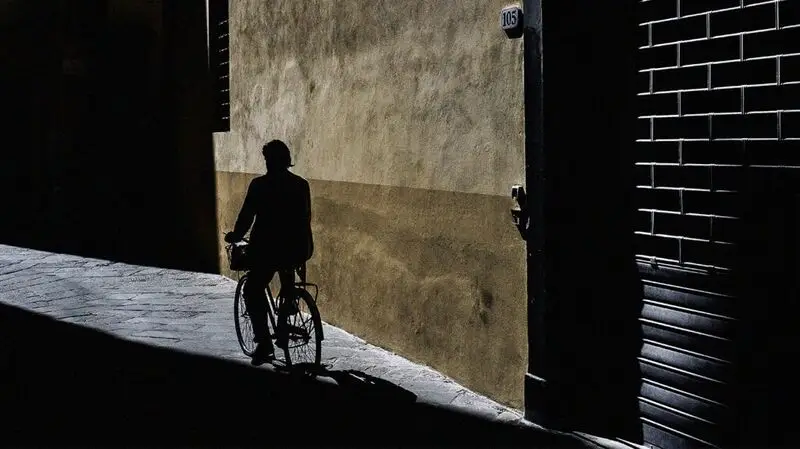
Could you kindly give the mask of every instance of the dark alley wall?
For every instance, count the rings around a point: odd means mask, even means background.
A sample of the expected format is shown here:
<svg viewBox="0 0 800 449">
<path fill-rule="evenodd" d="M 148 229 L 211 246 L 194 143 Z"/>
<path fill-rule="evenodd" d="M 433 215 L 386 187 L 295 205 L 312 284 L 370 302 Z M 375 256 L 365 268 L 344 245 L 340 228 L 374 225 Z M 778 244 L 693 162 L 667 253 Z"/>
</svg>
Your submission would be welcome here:
<svg viewBox="0 0 800 449">
<path fill-rule="evenodd" d="M 3 219 L 4 235 L 19 234 L 33 226 L 35 215 L 41 213 L 41 204 L 45 199 L 43 193 L 49 189 L 43 187 L 49 167 L 44 163 L 50 145 L 47 130 L 52 121 L 53 111 L 58 103 L 55 99 L 56 87 L 54 74 L 58 70 L 56 50 L 58 14 L 57 5 L 53 2 L 35 8 L 29 1 L 3 2 L 3 10 L 0 16 L 0 50 L 4 66 L 0 74 L 0 84 L 5 112 L 2 122 L 3 148 L 3 162 L 0 166 L 3 200 Z"/>
<path fill-rule="evenodd" d="M 213 189 L 213 157 L 203 95 L 196 94 L 206 78 L 205 6 L 203 2 L 180 2 L 183 13 L 181 17 L 159 3 L 130 0 L 95 0 L 80 2 L 49 0 L 35 3 L 19 1 L 5 2 L 0 27 L 0 53 L 4 62 L 0 92 L 8 112 L 2 124 L 3 150 L 0 164 L 2 217 L 0 242 L 110 259 L 156 265 L 211 271 L 216 270 L 216 245 L 210 233 L 216 231 Z"/>
</svg>

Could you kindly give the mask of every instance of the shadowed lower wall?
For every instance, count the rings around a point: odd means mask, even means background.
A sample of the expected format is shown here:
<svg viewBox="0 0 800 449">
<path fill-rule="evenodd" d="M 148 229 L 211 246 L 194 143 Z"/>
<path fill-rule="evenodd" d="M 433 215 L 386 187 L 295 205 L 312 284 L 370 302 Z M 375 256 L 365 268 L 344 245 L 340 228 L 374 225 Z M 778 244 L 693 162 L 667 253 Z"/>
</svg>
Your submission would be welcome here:
<svg viewBox="0 0 800 449">
<path fill-rule="evenodd" d="M 509 220 L 510 199 L 499 196 L 329 181 L 310 180 L 313 200 L 313 227 L 316 249 L 308 268 L 310 281 L 320 284 L 320 309 L 325 321 L 356 333 L 371 342 L 438 369 L 469 387 L 515 407 L 522 407 L 522 381 L 527 361 L 524 244 Z M 217 171 L 220 233 L 232 228 L 249 182 L 255 175 Z"/>
</svg>

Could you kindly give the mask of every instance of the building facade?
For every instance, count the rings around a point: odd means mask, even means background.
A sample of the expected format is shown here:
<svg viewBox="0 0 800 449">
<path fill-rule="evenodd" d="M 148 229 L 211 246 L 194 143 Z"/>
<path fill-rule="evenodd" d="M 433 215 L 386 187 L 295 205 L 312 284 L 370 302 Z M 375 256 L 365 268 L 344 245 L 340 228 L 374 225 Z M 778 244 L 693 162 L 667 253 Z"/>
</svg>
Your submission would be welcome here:
<svg viewBox="0 0 800 449">
<path fill-rule="evenodd" d="M 470 387 L 516 407 L 522 407 L 522 381 L 527 361 L 525 245 L 510 220 L 510 186 L 524 181 L 521 42 L 507 40 L 495 20 L 503 2 L 471 0 L 447 4 L 412 1 L 231 1 L 228 8 L 229 98 L 229 129 L 214 134 L 219 235 L 232 228 L 250 180 L 266 171 L 260 147 L 271 138 L 285 140 L 292 151 L 295 172 L 310 180 L 316 252 L 309 264 L 309 277 L 321 285 L 320 306 L 324 319 L 381 346 L 430 365 Z M 219 8 L 210 2 L 210 17 Z M 225 39 L 225 28 L 217 35 Z"/>
<path fill-rule="evenodd" d="M 624 438 L 660 448 L 709 447 L 787 447 L 795 444 L 797 433 L 790 410 L 799 396 L 792 368 L 797 345 L 798 170 L 797 159 L 798 64 L 800 17 L 797 2 L 646 0 L 633 4 L 572 1 L 524 3 L 541 20 L 530 23 L 525 58 L 539 65 L 543 77 L 526 82 L 526 126 L 527 154 L 539 156 L 529 168 L 528 182 L 541 208 L 529 240 L 532 356 L 526 383 L 526 413 L 535 420 L 553 426 Z"/>
</svg>

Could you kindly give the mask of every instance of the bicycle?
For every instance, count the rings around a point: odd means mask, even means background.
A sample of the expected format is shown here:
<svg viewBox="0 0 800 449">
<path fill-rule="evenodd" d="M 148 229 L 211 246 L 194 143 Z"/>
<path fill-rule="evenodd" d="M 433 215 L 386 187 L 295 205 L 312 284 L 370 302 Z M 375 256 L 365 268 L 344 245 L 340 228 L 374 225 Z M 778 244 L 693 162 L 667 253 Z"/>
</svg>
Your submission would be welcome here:
<svg viewBox="0 0 800 449">
<path fill-rule="evenodd" d="M 321 365 L 321 344 L 324 337 L 321 318 L 316 302 L 319 288 L 316 284 L 307 282 L 305 264 L 293 269 L 296 281 L 293 285 L 293 294 L 288 304 L 281 294 L 278 299 L 273 295 L 269 285 L 266 286 L 267 306 L 267 328 L 272 339 L 277 340 L 279 336 L 279 320 L 286 320 L 280 331 L 284 333 L 286 340 L 285 348 L 276 348 L 276 360 L 283 363 L 286 367 L 303 368 L 307 367 L 316 373 Z M 245 238 L 241 242 L 226 244 L 230 270 L 238 272 L 246 271 L 241 275 L 237 284 L 234 302 L 235 327 L 239 344 L 244 354 L 251 357 L 256 346 L 251 323 L 243 293 L 249 274 L 247 262 L 247 247 L 250 242 Z M 277 349 L 283 349 L 284 357 L 283 361 L 277 358 Z M 308 290 L 314 288 L 314 295 Z"/>
</svg>

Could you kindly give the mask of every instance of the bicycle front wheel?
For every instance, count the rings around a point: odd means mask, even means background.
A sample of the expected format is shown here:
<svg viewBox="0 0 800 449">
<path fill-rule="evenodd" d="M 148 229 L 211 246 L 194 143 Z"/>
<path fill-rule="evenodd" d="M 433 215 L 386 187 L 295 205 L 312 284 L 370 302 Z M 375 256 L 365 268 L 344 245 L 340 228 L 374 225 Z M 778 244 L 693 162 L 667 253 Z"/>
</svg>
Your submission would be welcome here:
<svg viewBox="0 0 800 449">
<path fill-rule="evenodd" d="M 288 311 L 286 318 L 287 339 L 286 358 L 287 364 L 297 368 L 308 368 L 315 372 L 321 365 L 321 346 L 323 335 L 321 317 L 312 295 L 306 290 L 302 288 L 295 288 L 294 295 L 295 299 L 295 307 L 287 307 Z"/>
<path fill-rule="evenodd" d="M 238 282 L 235 294 L 234 309 L 235 327 L 239 344 L 242 350 L 247 357 L 252 357 L 256 344 L 254 340 L 254 335 L 251 318 L 247 310 L 243 292 L 248 277 L 246 273 Z"/>
</svg>

